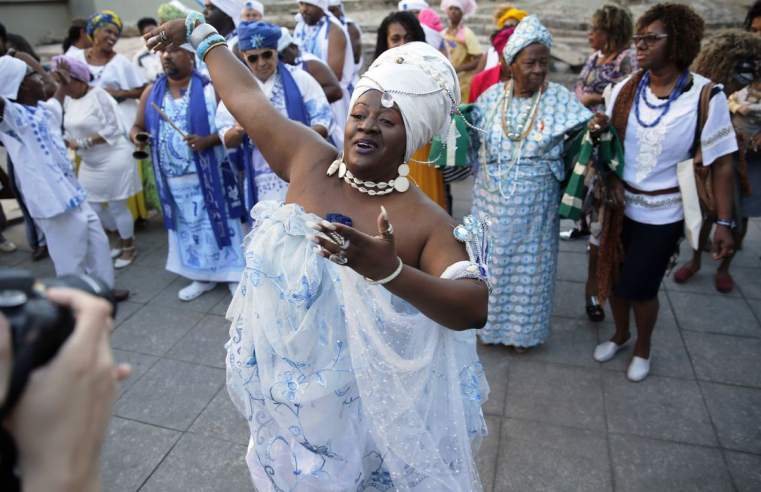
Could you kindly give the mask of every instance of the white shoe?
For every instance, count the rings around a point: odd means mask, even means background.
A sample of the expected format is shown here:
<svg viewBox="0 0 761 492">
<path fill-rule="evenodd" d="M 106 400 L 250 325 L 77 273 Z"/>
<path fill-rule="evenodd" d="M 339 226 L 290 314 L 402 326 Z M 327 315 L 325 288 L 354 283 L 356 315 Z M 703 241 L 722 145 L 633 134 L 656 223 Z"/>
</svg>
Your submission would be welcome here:
<svg viewBox="0 0 761 492">
<path fill-rule="evenodd" d="M 235 295 L 238 289 L 239 283 L 237 282 L 229 282 L 228 285 L 231 295 Z"/>
<path fill-rule="evenodd" d="M 605 362 L 613 358 L 617 352 L 621 350 L 627 346 L 631 342 L 628 340 L 621 345 L 618 345 L 611 341 L 607 341 L 600 344 L 595 348 L 593 356 L 596 361 L 601 362 Z"/>
<path fill-rule="evenodd" d="M 207 282 L 193 281 L 190 285 L 180 290 L 178 294 L 179 299 L 183 301 L 190 301 L 197 298 L 207 292 L 214 289 L 218 283 L 214 282 Z"/>
<path fill-rule="evenodd" d="M 115 259 L 122 255 L 122 249 L 120 248 L 114 248 L 110 250 L 110 255 L 112 259 Z"/>
<path fill-rule="evenodd" d="M 630 381 L 635 382 L 639 382 L 645 379 L 649 373 L 650 365 L 650 359 L 645 359 L 640 357 L 634 356 L 628 368 L 627 373 L 627 377 Z"/>
<path fill-rule="evenodd" d="M 137 254 L 136 251 L 132 258 L 128 260 L 117 258 L 114 264 L 114 269 L 120 269 L 125 268 L 133 263 L 136 258 Z M 132 247 L 123 248 L 123 251 L 131 251 L 135 249 L 134 246 Z"/>
<path fill-rule="evenodd" d="M 10 253 L 15 252 L 17 248 L 16 245 L 12 242 L 7 239 L 0 243 L 0 250 L 4 253 Z"/>
</svg>

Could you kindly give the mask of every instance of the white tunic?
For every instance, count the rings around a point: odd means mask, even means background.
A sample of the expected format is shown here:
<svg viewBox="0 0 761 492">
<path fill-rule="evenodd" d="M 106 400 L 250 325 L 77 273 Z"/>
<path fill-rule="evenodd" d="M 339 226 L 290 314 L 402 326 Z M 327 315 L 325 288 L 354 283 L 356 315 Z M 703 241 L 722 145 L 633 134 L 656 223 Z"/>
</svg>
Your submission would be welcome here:
<svg viewBox="0 0 761 492">
<path fill-rule="evenodd" d="M 643 128 L 638 122 L 633 105 L 628 121 L 624 145 L 625 155 L 624 180 L 631 186 L 642 191 L 656 191 L 678 186 L 677 164 L 692 157 L 691 152 L 696 132 L 698 106 L 702 88 L 709 80 L 697 74 L 692 74 L 692 86 L 673 101 L 668 112 L 654 128 Z M 736 152 L 738 148 L 725 94 L 721 91 L 710 100 L 708 116 L 700 138 L 704 165 L 710 165 L 718 158 Z M 631 219 L 641 223 L 657 225 L 673 223 L 684 218 L 680 193 L 651 196 L 627 192 L 625 215 Z M 663 110 L 652 110 L 641 100 L 639 108 L 641 120 L 646 123 L 653 123 Z M 608 111 L 610 117 L 617 96 L 628 78 L 614 87 Z M 655 105 L 665 102 L 655 97 L 648 86 L 644 95 L 651 104 Z"/>
<path fill-rule="evenodd" d="M 138 193 L 142 188 L 137 166 L 132 156 L 133 148 L 127 139 L 118 115 L 119 111 L 118 104 L 106 91 L 98 87 L 92 87 L 86 95 L 78 99 L 67 98 L 65 102 L 64 128 L 68 139 L 85 138 L 97 134 L 104 138 L 105 143 L 97 144 L 87 150 L 81 149 L 76 152 L 83 158 L 79 173 L 79 181 L 87 192 L 88 201 L 98 203 L 126 199 Z"/>
</svg>

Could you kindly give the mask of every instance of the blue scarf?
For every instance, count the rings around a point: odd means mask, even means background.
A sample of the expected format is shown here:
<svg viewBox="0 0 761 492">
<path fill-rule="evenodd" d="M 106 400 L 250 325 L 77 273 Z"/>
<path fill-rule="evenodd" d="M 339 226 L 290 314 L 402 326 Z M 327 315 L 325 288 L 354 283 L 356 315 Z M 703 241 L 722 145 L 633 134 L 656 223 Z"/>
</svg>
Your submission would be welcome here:
<svg viewBox="0 0 761 492">
<path fill-rule="evenodd" d="M 227 225 L 228 214 L 225 196 L 231 198 L 230 217 L 242 217 L 245 211 L 240 199 L 233 172 L 228 161 L 223 161 L 221 167 L 217 161 L 214 148 L 211 147 L 199 152 L 192 152 L 194 162 L 217 244 L 220 249 L 231 245 L 230 231 Z M 195 69 L 191 77 L 189 106 L 187 111 L 189 119 L 188 129 L 190 134 L 207 136 L 211 134 L 203 87 L 210 82 Z M 170 194 L 167 186 L 166 179 L 160 169 L 160 155 L 158 145 L 152 145 L 151 151 L 157 188 L 164 216 L 164 227 L 175 231 L 175 225 Z M 158 107 L 162 107 L 168 84 L 166 75 L 162 75 L 155 83 L 147 101 L 145 119 L 148 132 L 158 138 L 160 131 L 161 116 L 150 105 L 154 102 Z"/>
<path fill-rule="evenodd" d="M 305 104 L 301 93 L 298 86 L 289 70 L 285 66 L 282 61 L 278 61 L 278 74 L 281 76 L 283 85 L 285 103 L 289 119 L 295 121 L 300 122 L 308 126 L 309 122 Z M 257 203 L 256 190 L 253 165 L 251 158 L 255 146 L 246 134 L 242 144 L 242 156 L 248 187 L 248 204 L 251 208 Z M 249 226 L 251 223 L 251 218 L 249 214 Z"/>
</svg>

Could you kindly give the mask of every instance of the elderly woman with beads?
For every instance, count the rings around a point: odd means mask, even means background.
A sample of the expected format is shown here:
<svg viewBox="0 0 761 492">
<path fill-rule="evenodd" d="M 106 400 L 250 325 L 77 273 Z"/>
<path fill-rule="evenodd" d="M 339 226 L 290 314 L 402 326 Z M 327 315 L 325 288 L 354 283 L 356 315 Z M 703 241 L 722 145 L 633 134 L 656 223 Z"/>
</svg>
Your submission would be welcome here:
<svg viewBox="0 0 761 492">
<path fill-rule="evenodd" d="M 487 213 L 492 216 L 495 246 L 491 270 L 495 280 L 494 289 L 490 297 L 488 323 L 479 335 L 483 343 L 513 346 L 520 352 L 544 342 L 549 338 L 555 289 L 558 243 L 560 184 L 564 177 L 563 144 L 566 134 L 578 130 L 593 116 L 570 91 L 557 84 L 546 81 L 552 37 L 536 15 L 524 17 L 511 36 L 502 54 L 512 73 L 512 81 L 501 82 L 486 90 L 476 101 L 474 125 L 485 130 L 486 134 L 481 136 L 480 165 L 474 188 L 473 213 Z"/>
<path fill-rule="evenodd" d="M 578 78 L 574 90 L 581 103 L 594 112 L 605 111 L 603 92 L 610 85 L 618 82 L 637 69 L 635 50 L 631 49 L 633 30 L 633 22 L 630 14 L 625 7 L 611 4 L 598 9 L 593 15 L 588 37 L 590 45 L 594 51 L 587 61 Z M 560 233 L 561 239 L 570 240 L 589 234 L 588 273 L 585 288 L 586 312 L 591 321 L 599 322 L 604 320 L 605 313 L 599 301 L 596 278 L 599 237 L 602 231 L 602 217 L 599 212 L 604 200 L 603 184 L 590 176 L 588 194 L 582 211 L 583 217 L 576 227 Z"/>
<path fill-rule="evenodd" d="M 288 119 L 271 104 L 245 67 L 241 65 L 212 26 L 189 16 L 187 24 L 177 20 L 148 34 L 150 48 L 171 49 L 189 40 L 208 67 L 217 92 L 272 168 L 289 186 L 285 202 L 260 202 L 252 211 L 254 226 L 246 248 L 246 268 L 228 313 L 233 322 L 226 360 L 229 393 L 239 410 L 245 415 L 251 434 L 247 460 L 255 486 L 260 490 L 391 490 L 482 491 L 473 455 L 485 431 L 481 409 L 487 390 L 475 349 L 475 327 L 483 326 L 487 315 L 489 238 L 487 217 L 468 217 L 461 226 L 408 182 L 408 162 L 414 152 L 436 135 L 447 141 L 460 94 L 455 70 L 442 54 L 426 43 L 415 42 L 384 52 L 365 73 L 352 94 L 343 148 L 339 151 L 306 126 Z"/>
<path fill-rule="evenodd" d="M 626 377 L 633 382 L 642 381 L 649 374 L 651 358 L 651 338 L 657 322 L 659 307 L 658 290 L 684 230 L 683 200 L 677 173 L 678 163 L 690 160 L 701 148 L 703 166 L 710 166 L 718 216 L 714 242 L 714 259 L 721 259 L 732 253 L 733 241 L 731 230 L 734 179 L 732 155 L 738 148 L 725 96 L 720 86 L 714 86 L 705 77 L 690 72 L 689 67 L 699 52 L 705 23 L 688 5 L 667 3 L 653 6 L 638 21 L 634 38 L 640 70 L 614 88 L 606 115 L 598 115 L 589 126 L 594 136 L 611 126 L 624 146 L 625 163 L 621 179 L 615 172 L 606 175 L 607 205 L 598 266 L 601 299 L 609 297 L 616 328 L 614 336 L 594 349 L 594 359 L 603 362 L 610 360 L 631 342 L 630 315 L 633 311 L 637 332 L 637 339 Z M 701 101 L 708 101 L 704 125 L 700 129 L 698 110 Z"/>
</svg>

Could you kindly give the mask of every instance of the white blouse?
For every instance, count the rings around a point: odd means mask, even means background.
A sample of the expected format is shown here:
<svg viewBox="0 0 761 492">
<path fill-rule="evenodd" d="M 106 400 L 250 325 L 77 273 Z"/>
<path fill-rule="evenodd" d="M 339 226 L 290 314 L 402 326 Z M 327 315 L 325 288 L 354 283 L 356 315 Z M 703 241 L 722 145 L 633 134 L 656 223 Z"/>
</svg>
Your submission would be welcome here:
<svg viewBox="0 0 761 492">
<path fill-rule="evenodd" d="M 673 101 L 668 112 L 657 125 L 651 128 L 642 127 L 638 122 L 633 105 L 629 116 L 624 144 L 625 160 L 624 179 L 630 186 L 643 191 L 656 191 L 678 186 L 677 164 L 692 157 L 691 150 L 695 139 L 699 102 L 702 89 L 710 80 L 697 74 L 692 74 L 692 87 Z M 720 92 L 711 98 L 707 119 L 700 138 L 704 165 L 711 165 L 716 159 L 737 151 L 738 147 L 725 94 Z M 673 223 L 684 219 L 681 193 L 650 196 L 626 192 L 626 216 L 638 222 L 657 225 Z M 653 110 L 642 101 L 639 106 L 640 118 L 645 123 L 654 122 L 661 113 L 661 109 Z M 614 86 L 607 114 L 611 117 L 616 98 L 627 79 Z M 665 102 L 655 97 L 648 86 L 644 95 L 651 104 L 659 104 Z"/>
</svg>

